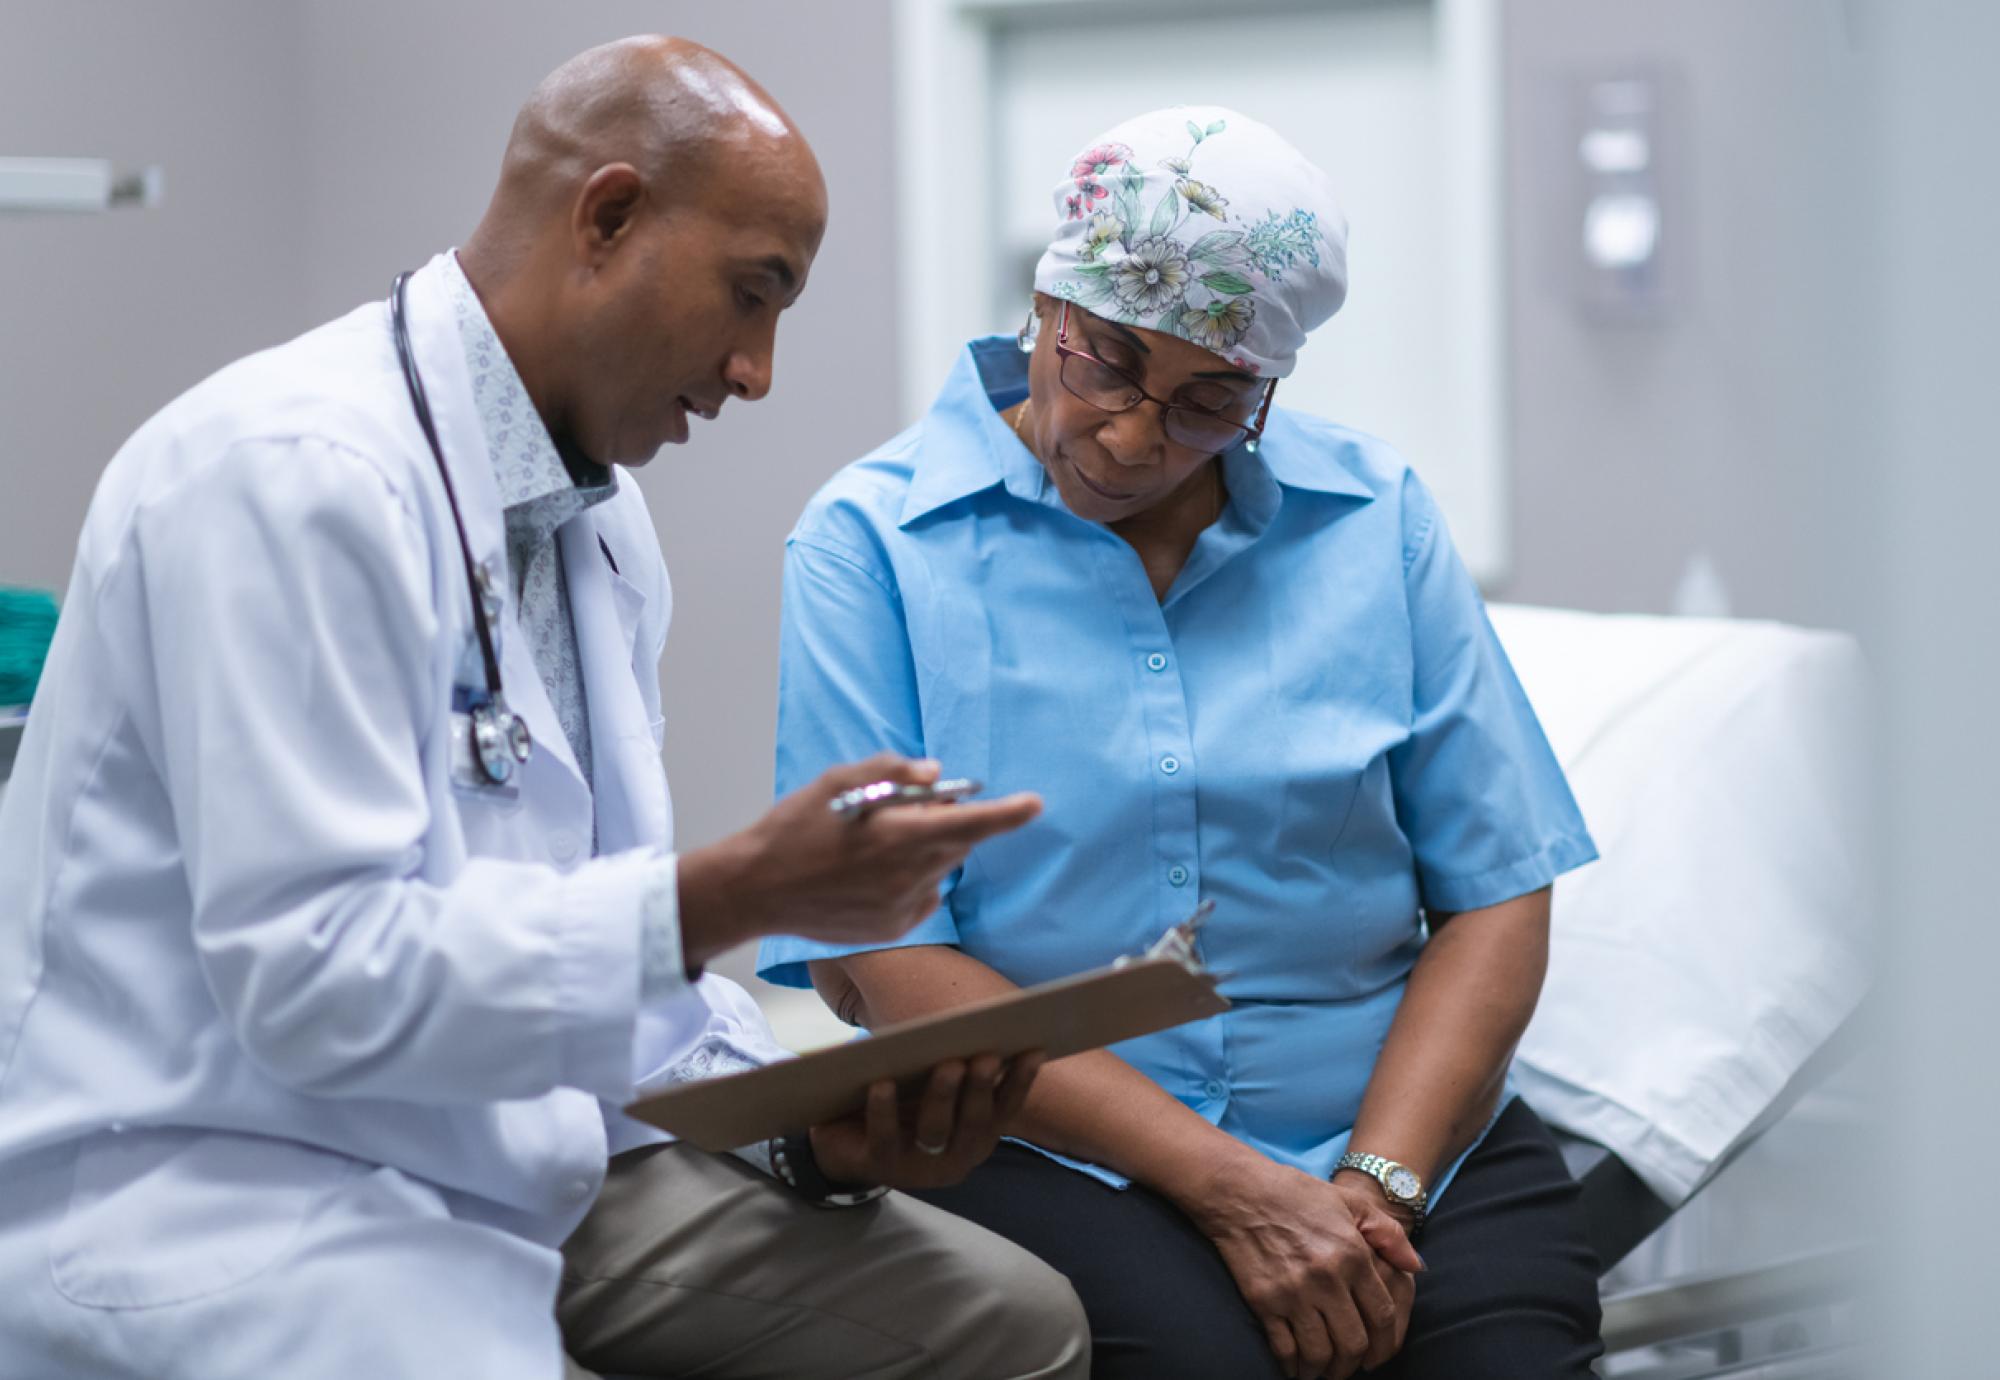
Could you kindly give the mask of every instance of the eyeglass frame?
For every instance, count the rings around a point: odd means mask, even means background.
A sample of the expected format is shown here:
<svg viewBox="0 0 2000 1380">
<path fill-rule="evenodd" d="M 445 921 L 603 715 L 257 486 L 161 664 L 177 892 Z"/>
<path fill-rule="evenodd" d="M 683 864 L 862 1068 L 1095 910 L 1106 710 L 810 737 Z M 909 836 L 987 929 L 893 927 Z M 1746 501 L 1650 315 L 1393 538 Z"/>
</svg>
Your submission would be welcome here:
<svg viewBox="0 0 2000 1380">
<path fill-rule="evenodd" d="M 1144 402 L 1152 402 L 1161 409 L 1160 423 L 1162 434 L 1182 445 L 1167 429 L 1169 412 L 1180 411 L 1200 415 L 1206 419 L 1225 423 L 1243 434 L 1241 439 L 1217 448 L 1214 453 L 1222 453 L 1237 444 L 1255 444 L 1261 437 L 1275 393 L 1278 379 L 1265 380 L 1264 398 L 1258 409 L 1254 426 L 1246 426 L 1221 415 L 1156 397 L 1124 370 L 1110 364 L 1088 351 L 1070 346 L 1067 340 L 1069 301 L 1063 300 L 1057 337 L 1053 343 L 1058 359 L 1058 380 L 1069 394 L 1087 405 L 1114 416 L 1135 410 Z M 1071 357 L 1085 359 L 1127 383 L 1140 397 L 1127 407 L 1118 409 L 1106 408 L 1077 392 L 1063 376 L 1062 365 Z"/>
</svg>

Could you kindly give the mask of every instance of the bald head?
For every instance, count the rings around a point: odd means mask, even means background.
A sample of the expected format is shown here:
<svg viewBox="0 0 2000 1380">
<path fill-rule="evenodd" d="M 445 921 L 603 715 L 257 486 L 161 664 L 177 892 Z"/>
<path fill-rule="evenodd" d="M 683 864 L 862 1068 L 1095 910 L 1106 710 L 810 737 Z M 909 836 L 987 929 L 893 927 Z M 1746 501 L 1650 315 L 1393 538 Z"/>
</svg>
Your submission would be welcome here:
<svg viewBox="0 0 2000 1380">
<path fill-rule="evenodd" d="M 801 292 L 826 223 L 826 188 L 812 149 L 789 117 L 755 81 L 720 55 L 688 40 L 647 35 L 606 44 L 570 59 L 540 83 L 516 118 L 492 203 L 459 257 L 557 443 L 601 463 L 640 463 L 663 443 L 686 439 L 689 417 L 712 417 L 729 397 L 756 399 L 769 388 L 777 316 Z"/>
<path fill-rule="evenodd" d="M 616 41 L 584 52 L 556 69 L 534 91 L 517 117 L 503 162 L 495 209 L 532 214 L 574 191 L 597 169 L 612 163 L 630 163 L 668 199 L 700 194 L 717 174 L 748 159 L 783 164 L 825 196 L 819 169 L 803 136 L 769 94 L 727 59 L 689 39 L 643 35 Z"/>
</svg>

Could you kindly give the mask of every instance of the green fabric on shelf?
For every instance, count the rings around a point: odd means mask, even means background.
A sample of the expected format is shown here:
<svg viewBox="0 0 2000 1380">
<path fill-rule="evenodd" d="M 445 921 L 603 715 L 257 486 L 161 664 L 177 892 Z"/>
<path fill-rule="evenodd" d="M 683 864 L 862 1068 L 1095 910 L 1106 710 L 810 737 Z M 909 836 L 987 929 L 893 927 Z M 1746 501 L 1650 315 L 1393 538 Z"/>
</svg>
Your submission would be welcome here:
<svg viewBox="0 0 2000 1380">
<path fill-rule="evenodd" d="M 23 705 L 30 701 L 40 676 L 55 631 L 59 609 L 54 596 L 46 591 L 0 587 L 0 706 Z"/>
</svg>

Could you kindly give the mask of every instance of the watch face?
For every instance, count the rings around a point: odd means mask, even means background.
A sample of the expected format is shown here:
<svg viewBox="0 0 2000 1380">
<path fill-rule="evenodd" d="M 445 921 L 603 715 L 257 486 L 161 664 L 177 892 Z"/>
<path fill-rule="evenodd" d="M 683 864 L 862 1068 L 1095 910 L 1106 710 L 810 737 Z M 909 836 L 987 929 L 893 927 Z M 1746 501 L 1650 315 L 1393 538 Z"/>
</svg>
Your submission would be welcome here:
<svg viewBox="0 0 2000 1380">
<path fill-rule="evenodd" d="M 1417 1176 L 1409 1169 L 1398 1166 L 1388 1170 L 1383 1181 L 1389 1192 L 1397 1198 L 1406 1201 L 1415 1201 L 1421 1193 L 1421 1184 Z"/>
</svg>

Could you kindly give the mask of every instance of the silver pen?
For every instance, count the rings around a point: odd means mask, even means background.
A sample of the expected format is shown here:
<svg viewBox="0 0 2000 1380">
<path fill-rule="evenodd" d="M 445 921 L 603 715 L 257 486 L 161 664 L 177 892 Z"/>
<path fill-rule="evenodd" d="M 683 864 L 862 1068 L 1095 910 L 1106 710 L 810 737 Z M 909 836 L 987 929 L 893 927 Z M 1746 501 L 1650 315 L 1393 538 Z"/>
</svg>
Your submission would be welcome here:
<svg viewBox="0 0 2000 1380">
<path fill-rule="evenodd" d="M 906 784 L 888 781 L 877 781 L 842 792 L 830 801 L 829 808 L 834 815 L 860 818 L 876 809 L 898 805 L 953 802 L 978 793 L 983 784 L 966 778 L 950 778 L 927 785 Z"/>
</svg>

